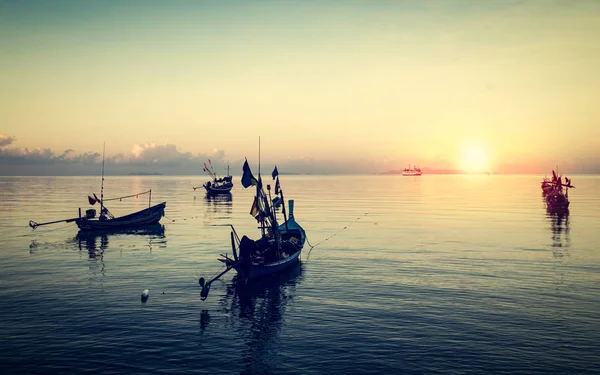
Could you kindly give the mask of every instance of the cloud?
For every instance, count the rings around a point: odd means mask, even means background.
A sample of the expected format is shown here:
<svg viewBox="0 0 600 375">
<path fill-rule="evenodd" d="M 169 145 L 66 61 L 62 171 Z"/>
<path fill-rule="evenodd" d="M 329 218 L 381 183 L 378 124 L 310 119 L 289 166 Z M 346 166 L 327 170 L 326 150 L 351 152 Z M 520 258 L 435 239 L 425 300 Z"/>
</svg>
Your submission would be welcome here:
<svg viewBox="0 0 600 375">
<path fill-rule="evenodd" d="M 46 164 L 58 162 L 93 164 L 100 155 L 97 153 L 86 153 L 68 157 L 74 150 L 68 149 L 57 155 L 49 148 L 37 148 L 33 149 L 23 148 L 0 148 L 0 162 L 6 163 L 27 164 Z"/>
<path fill-rule="evenodd" d="M 223 150 L 215 150 L 211 153 L 201 154 L 180 151 L 175 144 L 162 144 L 145 143 L 134 145 L 131 152 L 105 157 L 106 174 L 119 175 L 144 172 L 160 173 L 168 175 L 187 174 L 202 174 L 202 164 L 211 158 L 216 174 L 224 175 L 228 165 L 239 165 L 241 171 L 242 161 L 233 162 L 227 161 Z M 99 165 L 102 161 L 102 155 L 97 152 L 87 152 L 76 154 L 73 149 L 67 149 L 59 153 L 53 151 L 49 148 L 39 148 L 33 149 L 9 147 L 1 147 L 0 152 L 0 175 L 91 175 L 100 173 Z M 0 139 L 3 145 L 9 145 L 15 138 L 3 135 Z"/>
<path fill-rule="evenodd" d="M 140 145 L 136 144 L 127 158 L 130 164 L 139 165 L 162 165 L 179 166 L 191 163 L 198 162 L 199 158 L 194 156 L 188 152 L 182 152 L 177 149 L 176 145 L 172 144 L 158 145 L 156 144 L 146 143 Z"/>
<path fill-rule="evenodd" d="M 228 160 L 224 150 L 215 149 L 208 153 L 195 154 L 181 150 L 174 144 L 161 144 L 146 143 L 133 145 L 131 152 L 107 156 L 105 160 L 105 171 L 107 175 L 126 175 L 132 173 L 159 173 L 165 175 L 196 175 L 200 178 L 208 178 L 202 170 L 204 163 L 210 159 L 215 172 L 221 176 L 226 174 L 228 166 L 233 175 L 240 176 L 244 159 Z M 4 147 L 0 147 L 0 175 L 97 175 L 101 174 L 102 155 L 97 152 L 89 152 L 77 153 L 70 148 L 56 154 L 49 148 L 38 148 L 34 149 L 7 147 L 15 138 L 3 134 L 0 138 Z M 264 157 L 261 161 L 261 173 L 267 177 L 276 164 L 281 174 L 374 174 L 400 170 L 407 165 L 405 161 L 409 159 L 427 173 L 451 173 L 450 162 L 442 155 L 435 155 L 425 160 L 414 160 L 405 155 L 396 159 L 352 158 L 322 159 L 310 157 L 293 157 L 275 160 Z M 539 160 L 528 164 L 507 160 L 493 171 L 501 173 L 547 173 L 557 162 L 549 160 Z M 600 173 L 600 165 L 596 158 L 592 160 L 561 160 L 561 169 L 570 173 Z M 258 160 L 249 160 L 253 172 L 258 174 Z M 534 158 L 523 156 L 517 160 L 529 160 Z"/>
<path fill-rule="evenodd" d="M 7 134 L 0 134 L 0 148 L 4 147 L 11 144 L 12 143 L 16 140 L 16 138 L 12 136 L 8 136 Z"/>
</svg>

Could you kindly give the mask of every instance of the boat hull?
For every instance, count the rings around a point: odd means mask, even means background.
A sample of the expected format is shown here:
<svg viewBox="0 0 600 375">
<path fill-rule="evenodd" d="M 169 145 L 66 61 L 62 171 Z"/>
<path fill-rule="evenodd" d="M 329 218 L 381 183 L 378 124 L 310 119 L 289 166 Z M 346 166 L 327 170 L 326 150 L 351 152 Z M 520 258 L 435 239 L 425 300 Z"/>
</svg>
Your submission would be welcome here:
<svg viewBox="0 0 600 375">
<path fill-rule="evenodd" d="M 209 194 L 227 194 L 231 192 L 233 186 L 232 184 L 228 186 L 218 187 L 203 185 L 208 195 Z"/>
<path fill-rule="evenodd" d="M 568 211 L 569 206 L 570 202 L 566 196 L 560 192 L 555 191 L 548 194 L 545 198 L 547 210 L 551 212 L 564 212 Z"/>
<path fill-rule="evenodd" d="M 295 253 L 282 260 L 275 262 L 267 263 L 260 265 L 241 266 L 235 268 L 240 277 L 249 280 L 256 280 L 272 274 L 280 272 L 298 263 L 299 257 L 301 253 L 301 249 Z"/>
<path fill-rule="evenodd" d="M 157 224 L 164 215 L 164 210 L 166 206 L 166 202 L 161 203 L 140 211 L 124 216 L 105 220 L 80 218 L 75 221 L 81 231 L 94 231 L 117 230 L 132 228 L 137 228 L 149 225 Z"/>
</svg>

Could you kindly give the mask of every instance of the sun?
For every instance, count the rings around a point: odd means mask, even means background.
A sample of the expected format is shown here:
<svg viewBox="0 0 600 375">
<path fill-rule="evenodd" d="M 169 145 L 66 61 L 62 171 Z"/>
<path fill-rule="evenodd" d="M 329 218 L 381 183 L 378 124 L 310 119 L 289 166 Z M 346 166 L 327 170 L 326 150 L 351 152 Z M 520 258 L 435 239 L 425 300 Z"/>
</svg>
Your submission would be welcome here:
<svg viewBox="0 0 600 375">
<path fill-rule="evenodd" d="M 463 147 L 461 152 L 460 163 L 458 167 L 460 169 L 467 173 L 485 173 L 489 171 L 489 153 L 487 148 L 482 144 L 468 144 Z"/>
</svg>

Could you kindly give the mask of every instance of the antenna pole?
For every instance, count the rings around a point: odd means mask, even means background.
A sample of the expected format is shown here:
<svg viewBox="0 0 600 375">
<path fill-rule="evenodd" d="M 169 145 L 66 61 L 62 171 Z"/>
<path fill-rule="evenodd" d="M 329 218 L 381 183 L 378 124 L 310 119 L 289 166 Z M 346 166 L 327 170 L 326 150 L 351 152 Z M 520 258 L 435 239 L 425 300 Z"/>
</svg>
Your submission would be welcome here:
<svg viewBox="0 0 600 375">
<path fill-rule="evenodd" d="M 260 178 L 260 135 L 259 137 L 259 143 L 258 158 L 259 161 L 258 166 L 258 173 Z"/>
</svg>

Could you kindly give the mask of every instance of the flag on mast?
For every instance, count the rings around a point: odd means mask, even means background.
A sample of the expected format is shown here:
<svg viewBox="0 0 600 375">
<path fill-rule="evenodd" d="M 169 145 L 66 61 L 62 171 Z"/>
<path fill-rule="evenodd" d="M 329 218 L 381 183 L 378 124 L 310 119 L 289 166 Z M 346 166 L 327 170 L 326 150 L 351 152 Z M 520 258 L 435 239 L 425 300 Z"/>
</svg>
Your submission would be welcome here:
<svg viewBox="0 0 600 375">
<path fill-rule="evenodd" d="M 251 171 L 248 163 L 247 160 L 246 160 L 243 166 L 243 176 L 242 174 L 241 182 L 244 188 L 248 188 L 250 186 L 257 185 L 258 183 L 257 179 L 254 177 Z"/>
<path fill-rule="evenodd" d="M 275 179 L 278 175 L 279 175 L 278 170 L 276 165 L 272 173 L 272 177 L 274 181 Z"/>
<path fill-rule="evenodd" d="M 280 186 L 279 179 L 278 176 L 275 184 L 275 195 L 278 195 L 280 192 Z"/>
<path fill-rule="evenodd" d="M 254 199 L 253 203 L 251 207 L 250 214 L 255 218 L 258 220 L 259 214 L 258 202 L 257 197 L 254 197 Z"/>
</svg>

